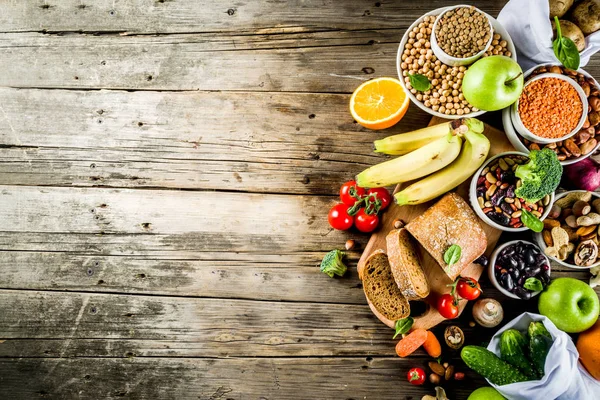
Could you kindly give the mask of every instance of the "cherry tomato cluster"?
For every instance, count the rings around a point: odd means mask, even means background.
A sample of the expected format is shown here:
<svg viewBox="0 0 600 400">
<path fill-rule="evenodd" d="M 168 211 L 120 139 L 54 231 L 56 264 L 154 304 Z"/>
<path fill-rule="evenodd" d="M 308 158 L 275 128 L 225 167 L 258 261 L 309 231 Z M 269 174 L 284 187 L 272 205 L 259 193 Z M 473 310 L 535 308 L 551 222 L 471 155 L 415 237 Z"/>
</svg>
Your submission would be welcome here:
<svg viewBox="0 0 600 400">
<path fill-rule="evenodd" d="M 388 207 L 391 201 L 391 197 L 387 189 L 381 187 L 368 189 L 357 186 L 356 181 L 352 180 L 343 184 L 340 189 L 340 200 L 342 201 L 331 208 L 328 215 L 328 221 L 332 228 L 339 230 L 348 230 L 354 225 L 360 232 L 371 232 L 375 230 L 379 224 L 379 218 L 378 213 Z"/>
<path fill-rule="evenodd" d="M 477 280 L 467 277 L 459 277 L 450 285 L 452 288 L 451 293 L 442 295 L 438 300 L 437 307 L 438 312 L 446 319 L 453 319 L 457 317 L 459 313 L 458 306 L 458 297 L 468 300 L 474 300 L 478 298 L 482 292 L 481 288 Z"/>
</svg>

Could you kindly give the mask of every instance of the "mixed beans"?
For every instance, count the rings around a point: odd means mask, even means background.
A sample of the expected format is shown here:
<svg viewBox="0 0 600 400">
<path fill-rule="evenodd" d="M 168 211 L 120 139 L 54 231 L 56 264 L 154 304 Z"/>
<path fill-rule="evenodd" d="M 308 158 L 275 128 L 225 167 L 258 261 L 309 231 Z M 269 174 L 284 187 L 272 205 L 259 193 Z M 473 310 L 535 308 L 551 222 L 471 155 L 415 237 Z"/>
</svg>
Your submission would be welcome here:
<svg viewBox="0 0 600 400">
<path fill-rule="evenodd" d="M 530 132 L 539 137 L 556 139 L 566 136 L 576 128 L 582 118 L 583 104 L 576 89 L 569 82 L 553 77 L 545 77 L 527 84 L 520 96 L 518 103 L 518 113 L 523 124 Z"/>
<path fill-rule="evenodd" d="M 479 110 L 468 103 L 461 92 L 462 80 L 467 69 L 467 66 L 451 66 L 444 64 L 433 54 L 430 39 L 436 16 L 425 16 L 408 34 L 408 39 L 401 56 L 401 65 L 402 75 L 407 87 L 416 98 L 420 102 L 426 107 L 446 115 L 465 115 Z M 509 57 L 512 55 L 507 46 L 507 41 L 502 38 L 500 34 L 494 32 L 491 45 L 483 56 L 498 55 L 504 55 Z M 411 86 L 409 75 L 420 74 L 427 76 L 431 84 L 431 88 L 424 92 L 419 92 Z"/>
<path fill-rule="evenodd" d="M 516 177 L 514 172 L 518 166 L 527 162 L 528 158 L 524 156 L 514 155 L 508 155 L 494 159 L 488 166 L 483 169 L 477 181 L 476 193 L 478 203 L 484 214 L 494 222 L 505 227 L 520 228 L 524 226 L 520 218 L 523 210 L 527 210 L 540 219 L 550 201 L 550 196 L 547 194 L 544 198 L 535 203 L 528 202 L 521 198 L 516 197 L 515 192 L 516 188 L 521 185 L 521 180 Z"/>
<path fill-rule="evenodd" d="M 516 243 L 508 246 L 501 251 L 496 259 L 494 267 L 494 271 L 496 279 L 503 288 L 524 300 L 529 300 L 533 292 L 523 286 L 528 278 L 534 277 L 540 280 L 544 287 L 550 282 L 550 267 L 547 259 L 538 247 L 533 244 L 522 241 Z"/>
<path fill-rule="evenodd" d="M 441 15 L 435 27 L 435 37 L 439 46 L 444 52 L 450 56 L 458 58 L 466 58 L 471 57 L 484 50 L 487 46 L 492 34 L 489 21 L 486 16 L 473 7 L 461 7 L 447 11 Z"/>
<path fill-rule="evenodd" d="M 519 136 L 520 140 L 531 150 L 538 150 L 545 147 L 551 149 L 557 153 L 559 160 L 563 161 L 577 158 L 590 153 L 596 149 L 598 145 L 598 139 L 596 138 L 600 133 L 600 88 L 595 84 L 594 80 L 576 71 L 570 70 L 560 66 L 542 66 L 537 68 L 531 73 L 530 77 L 549 72 L 568 76 L 573 79 L 580 85 L 587 97 L 588 101 L 588 117 L 581 130 L 571 138 L 558 142 L 545 145 L 530 141 Z"/>
</svg>

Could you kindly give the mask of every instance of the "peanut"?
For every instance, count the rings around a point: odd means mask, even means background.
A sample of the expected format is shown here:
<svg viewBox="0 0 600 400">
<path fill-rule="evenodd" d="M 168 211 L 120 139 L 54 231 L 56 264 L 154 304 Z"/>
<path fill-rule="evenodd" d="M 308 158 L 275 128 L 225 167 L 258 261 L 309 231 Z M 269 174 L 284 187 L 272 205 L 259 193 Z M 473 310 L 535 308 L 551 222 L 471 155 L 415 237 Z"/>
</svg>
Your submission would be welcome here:
<svg viewBox="0 0 600 400">
<path fill-rule="evenodd" d="M 562 208 L 562 209 L 569 208 L 573 205 L 576 201 L 581 200 L 588 202 L 592 199 L 592 192 L 571 192 L 563 197 L 555 201 L 555 204 Z"/>
<path fill-rule="evenodd" d="M 600 224 L 600 214 L 596 213 L 590 213 L 586 215 L 578 217 L 577 219 L 577 223 L 579 226 L 583 226 L 588 227 L 586 226 L 596 225 Z"/>
</svg>

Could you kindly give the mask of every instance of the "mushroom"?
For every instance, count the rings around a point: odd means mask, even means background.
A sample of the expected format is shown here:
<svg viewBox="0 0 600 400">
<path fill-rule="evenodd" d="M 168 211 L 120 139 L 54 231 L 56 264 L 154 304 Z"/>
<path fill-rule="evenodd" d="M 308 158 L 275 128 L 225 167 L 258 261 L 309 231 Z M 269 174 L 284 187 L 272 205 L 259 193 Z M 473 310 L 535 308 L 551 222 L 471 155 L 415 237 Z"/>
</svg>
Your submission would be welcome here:
<svg viewBox="0 0 600 400">
<path fill-rule="evenodd" d="M 452 325 L 446 328 L 444 334 L 444 338 L 446 343 L 449 347 L 453 349 L 457 349 L 461 348 L 464 343 L 464 333 L 458 326 Z"/>
<path fill-rule="evenodd" d="M 472 310 L 473 316 L 476 322 L 482 326 L 487 328 L 491 328 L 496 326 L 500 324 L 503 319 L 503 309 L 500 303 L 493 299 L 481 299 L 477 301 L 474 305 Z"/>
<path fill-rule="evenodd" d="M 598 247 L 594 241 L 590 240 L 586 240 L 579 243 L 575 252 L 574 259 L 576 265 L 581 266 L 589 266 L 595 263 L 598 257 Z"/>
</svg>

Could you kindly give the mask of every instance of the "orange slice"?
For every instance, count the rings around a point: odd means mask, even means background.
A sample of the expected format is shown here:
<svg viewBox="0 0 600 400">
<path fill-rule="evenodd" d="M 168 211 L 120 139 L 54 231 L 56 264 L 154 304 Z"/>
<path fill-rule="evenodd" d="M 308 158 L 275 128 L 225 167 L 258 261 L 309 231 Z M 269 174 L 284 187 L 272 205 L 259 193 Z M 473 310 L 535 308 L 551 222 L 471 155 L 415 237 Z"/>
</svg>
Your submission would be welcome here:
<svg viewBox="0 0 600 400">
<path fill-rule="evenodd" d="M 353 93 L 350 100 L 350 111 L 354 119 L 361 125 L 370 129 L 383 129 L 391 127 L 401 120 L 408 108 L 409 104 L 409 99 L 402 85 L 397 79 L 384 77 L 374 79 L 361 84 Z"/>
</svg>

